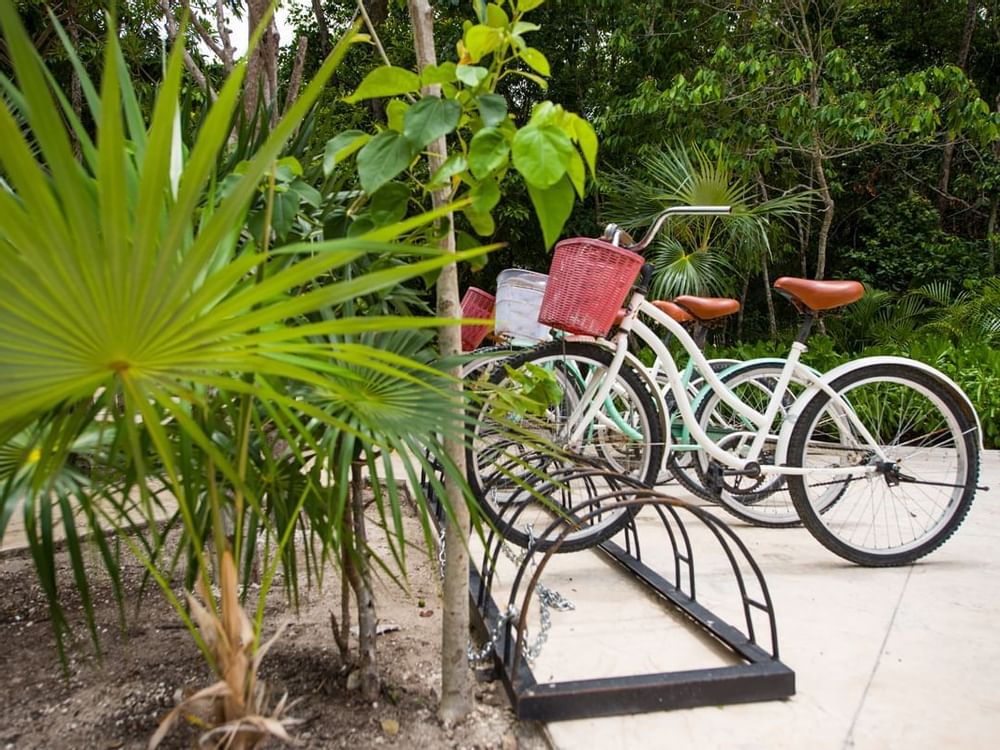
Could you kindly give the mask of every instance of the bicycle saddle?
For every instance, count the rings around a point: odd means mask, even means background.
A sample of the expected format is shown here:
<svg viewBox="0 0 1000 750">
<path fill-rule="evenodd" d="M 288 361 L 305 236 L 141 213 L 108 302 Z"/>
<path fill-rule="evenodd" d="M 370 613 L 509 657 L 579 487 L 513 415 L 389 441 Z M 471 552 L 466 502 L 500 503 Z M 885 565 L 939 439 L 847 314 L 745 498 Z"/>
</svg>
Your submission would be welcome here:
<svg viewBox="0 0 1000 750">
<path fill-rule="evenodd" d="M 813 280 L 795 277 L 781 277 L 775 281 L 773 286 L 785 295 L 799 308 L 805 308 L 813 312 L 845 306 L 859 300 L 864 294 L 864 287 L 860 282 L 851 280 Z"/>
<path fill-rule="evenodd" d="M 694 319 L 692 315 L 678 305 L 670 301 L 661 300 L 650 301 L 652 305 L 676 321 L 682 323 L 690 321 Z M 626 309 L 622 308 L 617 313 L 614 320 L 614 325 L 619 326 L 626 313 Z"/>
<path fill-rule="evenodd" d="M 709 321 L 730 315 L 739 311 L 741 306 L 739 300 L 728 298 L 700 297 L 688 295 L 683 295 L 675 298 L 675 302 L 700 321 Z"/>
</svg>

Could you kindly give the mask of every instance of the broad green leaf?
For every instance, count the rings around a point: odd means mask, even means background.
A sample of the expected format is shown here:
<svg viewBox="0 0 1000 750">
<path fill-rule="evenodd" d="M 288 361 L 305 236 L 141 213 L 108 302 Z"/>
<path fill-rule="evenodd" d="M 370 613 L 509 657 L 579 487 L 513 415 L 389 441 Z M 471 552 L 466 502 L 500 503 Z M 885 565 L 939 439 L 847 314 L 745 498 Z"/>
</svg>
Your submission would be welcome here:
<svg viewBox="0 0 1000 750">
<path fill-rule="evenodd" d="M 382 66 L 370 72 L 363 80 L 354 93 L 344 99 L 347 103 L 353 103 L 366 99 L 384 97 L 389 97 L 418 91 L 420 87 L 420 76 L 407 69 L 391 66 Z"/>
<path fill-rule="evenodd" d="M 487 25 L 499 29 L 506 28 L 509 24 L 509 19 L 505 11 L 498 4 L 489 3 L 486 10 Z"/>
<path fill-rule="evenodd" d="M 495 223 L 490 213 L 476 211 L 470 207 L 464 214 L 475 232 L 481 236 L 491 236 L 495 231 Z"/>
<path fill-rule="evenodd" d="M 534 73 L 530 73 L 522 70 L 514 71 L 514 73 L 531 81 L 538 85 L 542 90 L 547 90 L 548 86 L 548 82 L 542 77 Z"/>
<path fill-rule="evenodd" d="M 522 60 L 534 70 L 543 76 L 548 77 L 550 74 L 550 66 L 546 57 L 541 52 L 536 49 L 528 47 L 520 51 L 519 56 Z"/>
<path fill-rule="evenodd" d="M 280 192 L 276 192 L 273 197 L 272 222 L 272 227 L 279 237 L 285 237 L 292 226 L 300 204 L 300 197 L 297 192 L 290 190 L 285 190 Z"/>
<path fill-rule="evenodd" d="M 563 111 L 561 106 L 554 104 L 552 101 L 546 100 L 538 103 L 533 107 L 530 120 L 529 125 L 536 126 L 553 125 L 557 126 Z"/>
<path fill-rule="evenodd" d="M 512 34 L 519 36 L 530 32 L 542 29 L 539 25 L 532 23 L 523 21 L 519 21 L 513 25 Z"/>
<path fill-rule="evenodd" d="M 449 186 L 453 177 L 462 173 L 469 167 L 465 157 L 460 153 L 452 153 L 432 176 L 427 188 L 431 190 Z"/>
<path fill-rule="evenodd" d="M 407 168 L 417 151 L 413 144 L 401 134 L 395 131 L 387 130 L 377 135 L 358 152 L 357 160 L 358 172 L 362 187 L 369 195 L 373 194 L 378 188 L 394 178 Z"/>
<path fill-rule="evenodd" d="M 516 4 L 517 6 L 517 10 L 521 13 L 525 13 L 538 7 L 546 0 L 517 0 Z"/>
<path fill-rule="evenodd" d="M 423 148 L 440 137 L 451 133 L 458 124 L 462 109 L 458 102 L 429 95 L 410 107 L 405 116 L 404 136 L 419 148 Z"/>
<path fill-rule="evenodd" d="M 299 196 L 301 201 L 315 208 L 320 208 L 323 203 L 323 198 L 321 193 L 315 188 L 302 180 L 296 180 L 289 186 L 289 190 L 296 192 Z"/>
<path fill-rule="evenodd" d="M 593 128 L 586 120 L 578 116 L 573 121 L 573 126 L 575 134 L 575 138 L 591 172 L 592 175 L 596 176 L 596 161 L 598 146 L 598 140 Z"/>
<path fill-rule="evenodd" d="M 558 238 L 566 221 L 571 213 L 574 202 L 574 193 L 568 177 L 564 177 L 548 188 L 540 188 L 529 183 L 527 187 L 541 227 L 546 248 L 550 248 Z"/>
<path fill-rule="evenodd" d="M 480 85 L 487 76 L 489 72 L 486 68 L 480 66 L 462 65 L 458 65 L 456 69 L 457 79 L 466 85 L 474 88 Z"/>
<path fill-rule="evenodd" d="M 568 163 L 566 173 L 580 198 L 584 197 L 586 170 L 583 160 L 578 152 L 574 151 Z"/>
<path fill-rule="evenodd" d="M 507 101 L 503 96 L 495 94 L 484 94 L 477 97 L 476 100 L 482 122 L 485 127 L 494 127 L 500 124 L 507 116 L 508 111 L 507 106 Z"/>
<path fill-rule="evenodd" d="M 398 182 L 390 182 L 378 189 L 371 198 L 369 215 L 375 227 L 379 227 L 393 224 L 403 219 L 407 212 L 410 190 L 406 184 Z"/>
<path fill-rule="evenodd" d="M 538 127 L 529 125 L 518 131 L 513 140 L 512 147 L 512 156 L 514 165 L 529 185 L 538 188 L 548 188 L 556 184 L 565 173 L 570 158 L 574 150 L 571 140 L 561 129 L 551 126 Z"/>
<path fill-rule="evenodd" d="M 473 62 L 477 62 L 486 55 L 491 53 L 499 47 L 503 39 L 502 33 L 499 29 L 479 24 L 471 26 L 465 33 L 464 38 L 465 47 Z"/>
<path fill-rule="evenodd" d="M 499 201 L 501 196 L 498 184 L 495 179 L 491 177 L 487 177 L 474 185 L 470 191 L 469 196 L 472 200 L 471 209 L 478 213 L 488 213 L 496 206 Z"/>
<path fill-rule="evenodd" d="M 346 159 L 362 147 L 371 139 L 370 135 L 359 130 L 347 130 L 327 141 L 324 152 L 323 171 L 325 177 L 329 177 L 337 164 Z"/>
<path fill-rule="evenodd" d="M 475 178 L 480 179 L 488 175 L 506 163 L 510 148 L 504 135 L 501 131 L 495 128 L 483 128 L 472 138 L 469 148 L 469 168 Z"/>
<path fill-rule="evenodd" d="M 386 113 L 388 128 L 397 132 L 403 133 L 405 126 L 405 116 L 410 107 L 409 103 L 400 99 L 391 99 L 386 106 Z"/>
<path fill-rule="evenodd" d="M 275 176 L 278 182 L 290 182 L 304 173 L 300 162 L 294 157 L 288 156 L 281 159 L 276 162 Z"/>
<path fill-rule="evenodd" d="M 449 61 L 438 65 L 427 65 L 421 72 L 421 81 L 423 85 L 430 85 L 447 83 L 451 83 L 457 80 L 456 67 L 456 63 Z"/>
</svg>

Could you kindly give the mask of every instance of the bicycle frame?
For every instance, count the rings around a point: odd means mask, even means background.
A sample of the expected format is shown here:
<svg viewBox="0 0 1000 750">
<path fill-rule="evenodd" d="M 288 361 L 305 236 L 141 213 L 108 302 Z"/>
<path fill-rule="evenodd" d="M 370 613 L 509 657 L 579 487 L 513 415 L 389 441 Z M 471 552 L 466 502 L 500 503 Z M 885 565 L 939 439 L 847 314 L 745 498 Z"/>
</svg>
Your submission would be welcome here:
<svg viewBox="0 0 1000 750">
<path fill-rule="evenodd" d="M 826 475 L 848 475 L 857 477 L 859 473 L 875 473 L 877 466 L 824 467 L 820 469 L 785 466 L 789 435 L 795 419 L 786 419 L 778 439 L 779 452 L 774 463 L 759 465 L 758 461 L 794 374 L 809 384 L 808 397 L 818 392 L 824 392 L 850 421 L 860 436 L 881 461 L 887 458 L 863 423 L 855 417 L 852 409 L 829 385 L 826 379 L 818 377 L 799 363 L 801 355 L 807 348 L 802 342 L 794 342 L 763 414 L 748 406 L 726 388 L 692 338 L 681 325 L 646 301 L 643 293 L 637 291 L 632 294 L 625 316 L 613 341 L 598 340 L 615 352 L 605 378 L 589 383 L 568 422 L 570 444 L 578 443 L 609 393 L 627 354 L 629 333 L 634 333 L 653 350 L 666 375 L 683 422 L 699 447 L 726 467 L 742 472 L 754 464 L 762 474 L 804 475 L 820 472 Z M 719 447 L 698 424 L 681 375 L 671 354 L 651 328 L 638 318 L 640 313 L 660 324 L 676 337 L 703 377 L 707 387 L 718 394 L 720 399 L 758 429 L 746 457 L 738 457 Z M 656 395 L 663 410 L 663 394 L 657 388 Z M 791 408 L 798 413 L 799 398 Z"/>
</svg>

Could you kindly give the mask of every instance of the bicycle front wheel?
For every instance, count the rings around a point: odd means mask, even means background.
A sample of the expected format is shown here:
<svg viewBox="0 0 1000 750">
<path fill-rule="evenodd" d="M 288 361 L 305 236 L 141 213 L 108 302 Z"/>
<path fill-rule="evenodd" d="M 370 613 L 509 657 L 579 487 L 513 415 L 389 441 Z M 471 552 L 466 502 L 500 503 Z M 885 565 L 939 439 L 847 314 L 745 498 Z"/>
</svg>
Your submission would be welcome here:
<svg viewBox="0 0 1000 750">
<path fill-rule="evenodd" d="M 952 386 L 917 366 L 886 362 L 852 370 L 830 383 L 841 403 L 820 392 L 806 404 L 793 431 L 787 458 L 788 465 L 818 470 L 814 474 L 787 477 L 792 499 L 803 523 L 824 546 L 845 559 L 866 566 L 891 566 L 911 563 L 940 547 L 964 521 L 974 497 L 979 471 L 979 451 L 975 421 Z M 859 466 L 858 474 L 824 474 L 823 468 Z M 867 440 L 859 426 L 863 425 L 873 440 Z"/>
<path fill-rule="evenodd" d="M 545 550 L 562 530 L 552 525 L 557 518 L 575 526 L 559 548 L 565 552 L 594 545 L 615 534 L 629 521 L 633 513 L 620 505 L 621 494 L 613 486 L 588 480 L 572 488 L 550 478 L 554 474 L 566 474 L 574 464 L 607 469 L 642 485 L 652 486 L 660 468 L 664 449 L 660 417 L 652 396 L 639 375 L 626 365 L 614 377 L 610 391 L 576 443 L 567 442 L 572 418 L 580 419 L 585 403 L 609 377 L 613 353 L 591 343 L 554 341 L 520 353 L 492 371 L 491 388 L 477 411 L 467 454 L 469 483 L 487 516 L 503 536 L 523 547 L 533 543 Z M 587 525 L 577 525 L 575 509 L 579 505 L 583 512 L 602 511 Z M 516 408 L 517 395 L 535 398 L 534 406 Z M 553 539 L 539 538 L 547 527 Z M 607 501 L 594 500 L 607 495 Z"/>
</svg>

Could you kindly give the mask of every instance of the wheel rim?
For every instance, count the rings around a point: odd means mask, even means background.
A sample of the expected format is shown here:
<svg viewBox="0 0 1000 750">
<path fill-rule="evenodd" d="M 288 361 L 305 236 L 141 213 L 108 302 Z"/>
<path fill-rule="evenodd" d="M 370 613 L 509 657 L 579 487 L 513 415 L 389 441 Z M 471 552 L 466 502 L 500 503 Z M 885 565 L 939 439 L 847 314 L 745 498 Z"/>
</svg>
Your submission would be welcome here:
<svg viewBox="0 0 1000 750">
<path fill-rule="evenodd" d="M 944 530 L 969 490 L 969 460 L 962 428 L 952 410 L 932 389 L 911 380 L 889 377 L 859 381 L 840 393 L 861 418 L 888 461 L 879 472 L 866 470 L 880 462 L 872 448 L 867 448 L 849 416 L 830 402 L 819 412 L 803 448 L 802 465 L 809 468 L 858 465 L 867 469 L 843 479 L 820 475 L 804 478 L 808 499 L 822 525 L 844 546 L 873 555 L 904 554 L 924 545 Z M 893 485 L 893 470 L 908 479 Z"/>
</svg>

